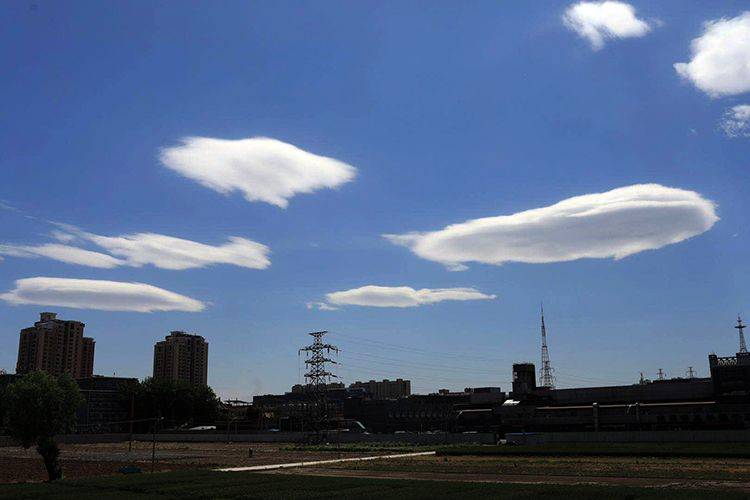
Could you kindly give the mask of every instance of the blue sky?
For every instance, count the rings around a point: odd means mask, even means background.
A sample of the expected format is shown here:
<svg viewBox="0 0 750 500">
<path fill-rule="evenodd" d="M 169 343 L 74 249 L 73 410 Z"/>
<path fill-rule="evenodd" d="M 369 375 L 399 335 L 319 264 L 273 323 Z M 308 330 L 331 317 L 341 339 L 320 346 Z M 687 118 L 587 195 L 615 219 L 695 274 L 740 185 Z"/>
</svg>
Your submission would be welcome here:
<svg viewBox="0 0 750 500">
<path fill-rule="evenodd" d="M 306 331 L 331 330 L 330 341 L 341 345 L 342 380 L 409 377 L 418 392 L 486 385 L 509 387 L 511 362 L 539 359 L 539 303 L 544 300 L 552 360 L 561 386 L 630 382 L 663 368 L 669 376 L 682 376 L 690 365 L 706 376 L 708 352 L 734 353 L 737 345 L 734 316 L 748 311 L 748 232 L 749 128 L 741 105 L 750 104 L 750 77 L 741 71 L 718 77 L 711 73 L 711 50 L 728 50 L 730 57 L 750 59 L 750 39 L 743 38 L 745 2 L 631 2 L 637 22 L 626 16 L 624 32 L 579 15 L 583 28 L 606 33 L 600 46 L 562 20 L 574 2 L 140 2 L 122 3 L 37 1 L 4 4 L 0 18 L 0 52 L 5 70 L 0 81 L 0 199 L 9 207 L 0 211 L 0 266 L 1 368 L 14 371 L 19 331 L 46 309 L 86 323 L 86 333 L 96 339 L 95 373 L 143 377 L 151 374 L 153 343 L 175 328 L 201 333 L 210 342 L 209 382 L 223 397 L 285 391 L 299 379 L 297 348 L 308 342 Z M 620 259 L 602 257 L 567 260 L 545 254 L 540 264 L 517 258 L 487 263 L 466 256 L 463 272 L 448 270 L 441 245 L 427 256 L 382 237 L 440 230 L 451 224 L 548 207 L 567 199 L 642 184 L 659 185 L 660 204 L 630 220 L 630 212 L 594 217 L 581 231 L 532 227 L 521 235 L 523 255 L 570 244 L 586 254 L 608 228 L 629 235 L 646 220 L 650 247 Z M 23 279 L 37 277 L 147 284 L 203 303 L 203 309 L 142 312 L 63 307 L 47 294 L 44 305 L 7 300 Z M 196 152 L 210 155 L 237 144 L 240 166 L 271 168 L 288 163 L 333 175 L 326 186 L 285 197 L 286 208 L 264 200 L 249 201 L 239 186 L 222 193 L 195 180 L 215 163 L 198 161 L 186 137 L 217 139 L 220 145 Z M 269 266 L 229 263 L 193 262 L 181 269 L 163 268 L 170 256 L 123 254 L 122 241 L 95 239 L 148 233 L 220 247 L 232 236 L 265 246 Z M 425 288 L 428 302 L 436 289 L 467 289 L 485 296 L 477 300 L 448 300 L 405 307 L 354 305 L 327 299 L 326 294 L 368 286 Z M 72 246 L 105 255 L 111 267 L 72 264 L 33 253 L 44 244 Z M 676 193 L 693 195 L 685 213 L 664 208 Z M 692 53 L 691 41 L 707 34 L 720 47 Z M 168 166 L 163 153 L 182 149 L 181 171 Z M 673 64 L 690 62 L 696 55 L 704 57 L 680 74 Z M 477 241 L 458 239 L 459 252 L 471 251 Z M 496 233 L 488 243 L 494 250 L 506 244 Z M 259 152 L 258 136 L 276 140 Z M 262 178 L 249 182 L 250 190 L 264 189 Z M 653 243 L 663 237 L 680 240 L 673 244 Z M 67 234 L 58 242 L 50 233 L 56 230 Z"/>
</svg>

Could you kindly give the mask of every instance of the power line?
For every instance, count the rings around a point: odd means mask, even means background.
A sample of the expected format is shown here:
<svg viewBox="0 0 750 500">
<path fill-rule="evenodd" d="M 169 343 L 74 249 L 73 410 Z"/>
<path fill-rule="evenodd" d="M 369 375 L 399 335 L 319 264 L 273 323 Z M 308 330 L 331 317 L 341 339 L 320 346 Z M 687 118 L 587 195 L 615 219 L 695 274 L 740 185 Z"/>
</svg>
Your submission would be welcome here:
<svg viewBox="0 0 750 500">
<path fill-rule="evenodd" d="M 343 342 L 350 341 L 363 343 L 374 347 L 391 351 L 397 350 L 424 355 L 446 357 L 455 358 L 464 360 L 468 358 L 496 363 L 498 361 L 512 362 L 512 359 L 499 356 L 495 357 L 478 356 L 474 353 L 458 352 L 449 353 L 407 346 L 400 344 L 389 343 L 358 337 L 351 335 L 344 335 L 332 333 L 332 335 L 340 336 Z"/>
<path fill-rule="evenodd" d="M 356 350 L 342 349 L 342 352 L 349 354 L 360 354 L 368 358 L 387 360 L 406 365 L 406 364 L 436 370 L 438 369 L 451 371 L 481 373 L 503 375 L 506 370 L 490 369 L 462 366 L 453 366 L 440 363 L 439 368 L 433 363 L 427 363 L 411 360 L 405 360 L 398 358 L 380 356 L 372 353 L 364 353 Z M 618 380 L 607 378 L 592 377 L 574 374 L 557 370 L 557 373 L 565 378 L 574 379 L 590 383 L 601 383 L 621 385 L 630 383 L 630 381 Z M 498 359 L 485 358 L 480 356 L 462 355 L 457 355 L 424 350 L 416 348 L 414 349 L 398 346 L 397 350 L 414 351 L 421 355 L 427 355 L 431 356 L 438 355 L 445 357 L 459 357 L 462 359 L 485 359 L 489 362 L 497 363 Z M 374 348 L 387 349 L 376 344 Z M 373 343 L 387 345 L 392 344 L 380 343 L 372 340 Z"/>
</svg>

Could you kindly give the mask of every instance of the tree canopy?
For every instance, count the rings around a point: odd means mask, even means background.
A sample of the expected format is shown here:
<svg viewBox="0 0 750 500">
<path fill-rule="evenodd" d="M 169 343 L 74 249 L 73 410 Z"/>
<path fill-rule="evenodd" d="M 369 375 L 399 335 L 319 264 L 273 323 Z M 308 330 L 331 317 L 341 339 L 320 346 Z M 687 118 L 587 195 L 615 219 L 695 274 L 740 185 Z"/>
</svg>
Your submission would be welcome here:
<svg viewBox="0 0 750 500">
<path fill-rule="evenodd" d="M 51 437 L 57 434 L 73 431 L 75 424 L 76 410 L 82 399 L 76 382 L 67 374 L 57 378 L 42 372 L 33 372 L 22 377 L 5 389 L 4 399 L 5 417 L 10 434 L 17 439 L 27 448 L 38 443 L 41 438 Z"/>
<path fill-rule="evenodd" d="M 133 398 L 136 420 L 160 417 L 164 418 L 162 426 L 167 428 L 172 427 L 189 426 L 214 423 L 218 415 L 220 404 L 219 399 L 211 388 L 205 385 L 194 385 L 186 382 L 162 379 L 149 378 L 145 379 L 132 388 L 123 387 L 123 398 Z M 139 425 L 140 430 L 145 430 L 143 425 Z"/>
<path fill-rule="evenodd" d="M 54 440 L 54 435 L 72 431 L 75 425 L 76 409 L 83 399 L 75 382 L 68 374 L 57 378 L 43 372 L 34 372 L 24 376 L 5 388 L 3 397 L 4 417 L 10 435 L 20 441 L 23 447 L 28 448 L 33 445 L 37 445 L 37 450 L 44 460 L 50 480 L 59 479 L 62 475 L 58 459 L 59 450 Z"/>
</svg>

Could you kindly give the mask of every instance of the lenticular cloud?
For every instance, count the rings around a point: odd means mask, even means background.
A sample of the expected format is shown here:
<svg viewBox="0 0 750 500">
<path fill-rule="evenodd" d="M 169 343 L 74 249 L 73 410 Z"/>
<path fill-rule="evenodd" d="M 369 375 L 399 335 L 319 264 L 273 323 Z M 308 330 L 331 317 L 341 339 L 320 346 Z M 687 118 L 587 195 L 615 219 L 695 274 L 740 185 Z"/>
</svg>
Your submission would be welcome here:
<svg viewBox="0 0 750 500">
<path fill-rule="evenodd" d="M 15 284 L 15 289 L 0 295 L 0 299 L 15 305 L 29 304 L 99 310 L 144 312 L 163 311 L 176 311 L 197 312 L 204 309 L 205 305 L 200 301 L 149 284 L 82 279 L 74 279 L 43 277 L 35 277 L 17 280 Z"/>
<path fill-rule="evenodd" d="M 160 160 L 165 166 L 213 190 L 226 194 L 236 191 L 242 192 L 247 200 L 252 202 L 261 201 L 285 208 L 292 197 L 300 193 L 309 193 L 326 188 L 336 188 L 354 179 L 357 170 L 352 166 L 332 158 L 317 155 L 275 139 L 259 137 L 236 140 L 229 140 L 201 137 L 190 137 L 182 139 L 182 145 L 162 149 Z"/>
<path fill-rule="evenodd" d="M 512 214 L 470 220 L 435 231 L 383 236 L 394 243 L 405 246 L 422 258 L 442 263 L 452 270 L 464 270 L 465 263 L 474 262 L 499 265 L 507 262 L 546 263 L 570 261 L 585 258 L 622 258 L 647 250 L 652 250 L 683 241 L 706 231 L 718 220 L 713 203 L 695 192 L 652 184 L 642 184 L 615 189 L 604 193 L 588 194 L 567 199 L 553 205 Z"/>
<path fill-rule="evenodd" d="M 376 307 L 395 307 L 400 308 L 413 307 L 447 301 L 492 300 L 497 296 L 485 294 L 473 288 L 416 289 L 405 286 L 394 287 L 384 286 L 368 285 L 359 288 L 329 293 L 325 296 L 328 304 L 323 303 L 326 307 L 317 306 L 323 310 L 330 310 L 332 305 L 336 306 L 349 305 Z"/>
<path fill-rule="evenodd" d="M 141 233 L 116 236 L 104 236 L 86 232 L 69 225 L 61 225 L 66 231 L 53 231 L 53 236 L 60 241 L 79 242 L 88 241 L 106 250 L 109 254 L 100 253 L 65 244 L 48 244 L 36 246 L 8 245 L 0 244 L 0 255 L 29 258 L 38 257 L 45 257 L 62 262 L 102 268 L 112 268 L 120 266 L 140 267 L 146 265 L 152 265 L 161 269 L 180 270 L 205 267 L 217 264 L 226 264 L 253 269 L 265 269 L 271 265 L 269 258 L 270 250 L 267 246 L 245 238 L 232 236 L 227 243 L 220 245 L 211 245 L 155 233 Z"/>
</svg>

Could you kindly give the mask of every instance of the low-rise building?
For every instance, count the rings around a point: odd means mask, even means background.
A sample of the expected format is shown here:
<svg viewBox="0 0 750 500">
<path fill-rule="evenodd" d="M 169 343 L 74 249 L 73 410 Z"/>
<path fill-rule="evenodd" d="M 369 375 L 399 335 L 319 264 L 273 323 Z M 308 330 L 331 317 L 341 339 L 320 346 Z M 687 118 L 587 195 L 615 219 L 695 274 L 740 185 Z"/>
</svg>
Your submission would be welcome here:
<svg viewBox="0 0 750 500">
<path fill-rule="evenodd" d="M 385 379 L 381 381 L 371 380 L 367 382 L 363 382 L 357 381 L 349 385 L 350 389 L 363 389 L 374 399 L 396 399 L 411 396 L 411 381 L 399 378 L 395 380 Z"/>
</svg>

